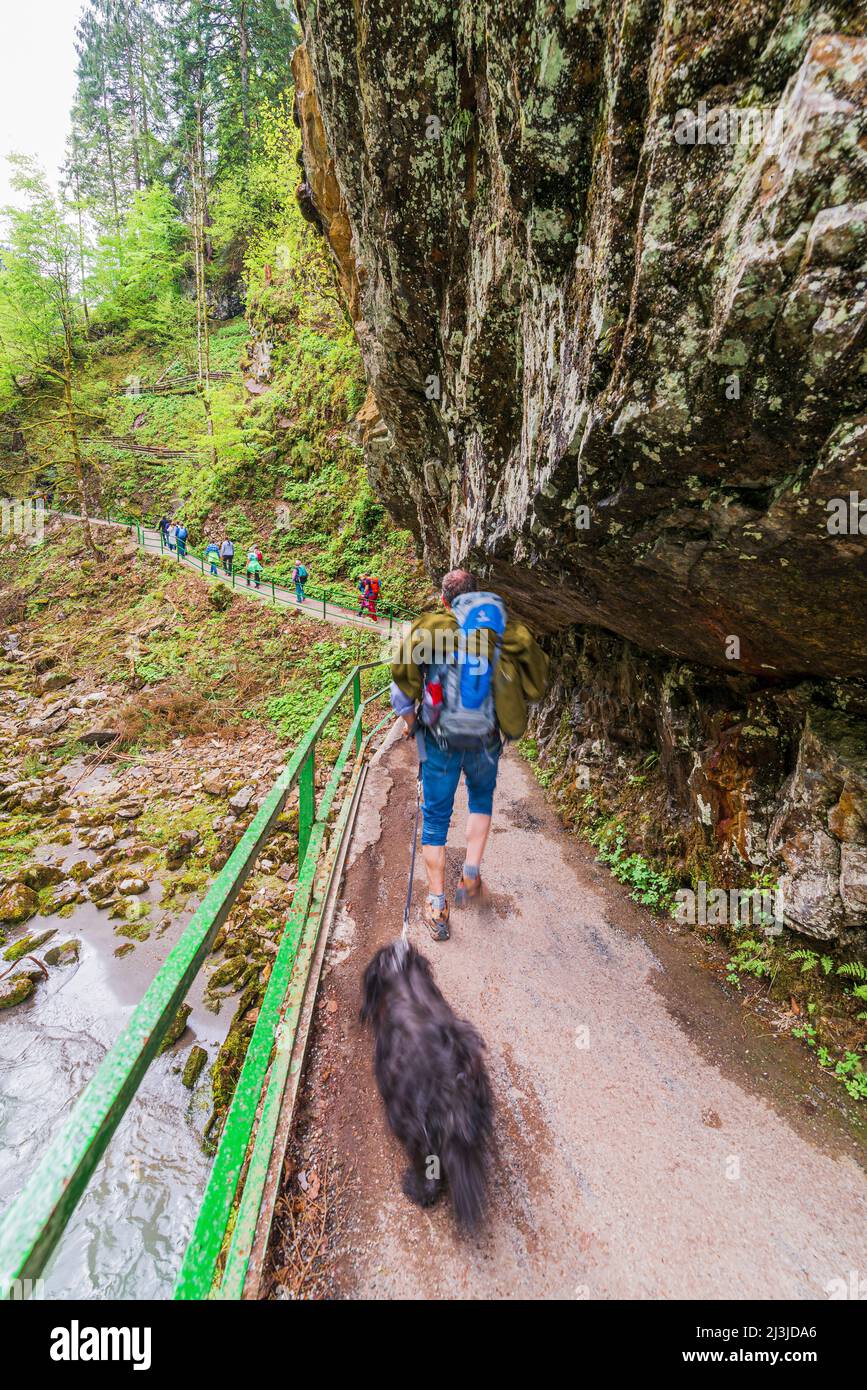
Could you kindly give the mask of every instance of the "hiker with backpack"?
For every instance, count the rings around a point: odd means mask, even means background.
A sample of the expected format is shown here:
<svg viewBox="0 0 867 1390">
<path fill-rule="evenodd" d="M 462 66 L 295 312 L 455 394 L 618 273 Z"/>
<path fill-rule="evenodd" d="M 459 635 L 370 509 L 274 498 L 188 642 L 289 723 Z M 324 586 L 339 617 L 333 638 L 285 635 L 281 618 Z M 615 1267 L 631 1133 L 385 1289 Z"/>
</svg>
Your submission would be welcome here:
<svg viewBox="0 0 867 1390">
<path fill-rule="evenodd" d="M 164 545 L 168 545 L 169 522 L 167 517 L 163 514 L 159 522 L 159 532 Z"/>
<path fill-rule="evenodd" d="M 380 590 L 380 582 L 375 576 L 363 575 L 359 581 L 358 587 L 361 594 L 361 602 L 357 616 L 360 617 L 366 611 L 375 621 L 376 617 L 376 604 Z"/>
<path fill-rule="evenodd" d="M 186 553 L 186 543 L 188 535 L 188 531 L 184 523 L 180 522 L 176 529 L 176 538 L 178 553 L 181 558 L 185 557 Z"/>
<path fill-rule="evenodd" d="M 404 721 L 407 735 L 419 734 L 423 796 L 422 854 L 429 888 L 422 915 L 434 941 L 449 940 L 449 910 L 445 880 L 446 844 L 457 787 L 463 771 L 468 791 L 469 813 L 466 829 L 466 855 L 454 903 L 457 908 L 478 897 L 481 889 L 480 867 L 491 824 L 494 788 L 504 739 L 519 739 L 526 730 L 529 703 L 542 698 L 548 681 L 548 660 L 524 624 L 508 618 L 503 602 L 496 594 L 478 590 L 474 577 L 465 570 L 453 570 L 442 581 L 443 612 L 422 615 L 402 640 L 398 659 L 392 666 L 391 704 Z"/>
<path fill-rule="evenodd" d="M 176 546 L 176 539 L 178 527 L 176 523 L 172 520 L 167 529 L 166 539 L 168 547 L 170 551 L 174 551 Z"/>
<path fill-rule="evenodd" d="M 366 602 L 366 597 L 367 587 L 369 583 L 369 576 L 363 575 L 359 578 L 358 587 L 361 598 L 360 605 L 358 610 L 357 617 L 361 617 L 365 610 Z"/>
<path fill-rule="evenodd" d="M 246 583 L 249 588 L 252 578 L 257 589 L 260 587 L 260 582 L 263 569 L 262 564 L 255 551 L 252 549 L 248 556 L 245 574 Z"/>
<path fill-rule="evenodd" d="M 304 588 L 309 573 L 303 563 L 299 562 L 294 566 L 292 573 L 292 580 L 294 584 L 296 593 L 296 602 L 301 604 L 305 601 Z"/>
<path fill-rule="evenodd" d="M 221 542 L 220 549 L 220 555 L 225 573 L 231 575 L 233 566 L 234 548 L 234 544 L 227 537 Z"/>
<path fill-rule="evenodd" d="M 371 618 L 376 622 L 376 607 L 380 592 L 380 580 L 375 576 L 369 576 L 369 580 L 367 594 L 367 610 Z"/>
<path fill-rule="evenodd" d="M 204 559 L 210 566 L 210 574 L 215 577 L 218 572 L 218 566 L 220 558 L 220 552 L 219 548 L 215 542 L 211 541 L 206 546 L 204 552 Z"/>
</svg>

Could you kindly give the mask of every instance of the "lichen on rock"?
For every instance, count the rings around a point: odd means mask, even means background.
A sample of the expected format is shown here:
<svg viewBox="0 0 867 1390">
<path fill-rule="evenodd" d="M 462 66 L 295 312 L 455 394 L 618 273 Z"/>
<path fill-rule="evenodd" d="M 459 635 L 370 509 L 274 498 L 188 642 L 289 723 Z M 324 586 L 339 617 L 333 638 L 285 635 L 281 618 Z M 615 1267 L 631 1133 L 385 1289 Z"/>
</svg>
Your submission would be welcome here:
<svg viewBox="0 0 867 1390">
<path fill-rule="evenodd" d="M 598 1 L 560 6 L 420 2 L 369 10 L 338 0 L 305 11 L 303 151 L 307 189 L 323 199 L 322 231 L 329 238 L 334 207 L 345 221 L 331 245 L 344 279 L 353 272 L 352 313 L 371 391 L 359 421 L 372 483 L 397 520 L 415 531 L 434 577 L 455 563 L 468 563 L 550 642 L 557 680 L 538 724 L 543 749 L 557 739 L 567 763 L 598 742 L 601 768 L 658 755 L 666 839 L 675 858 L 710 855 L 734 877 L 777 872 L 794 929 L 828 939 L 865 931 L 863 865 L 867 842 L 857 781 L 845 778 L 817 732 L 845 715 L 864 739 L 867 666 L 867 17 L 842 1 L 705 7 Z M 655 838 L 650 815 L 633 829 L 638 841 Z M 804 790 L 818 778 L 821 807 Z"/>
</svg>

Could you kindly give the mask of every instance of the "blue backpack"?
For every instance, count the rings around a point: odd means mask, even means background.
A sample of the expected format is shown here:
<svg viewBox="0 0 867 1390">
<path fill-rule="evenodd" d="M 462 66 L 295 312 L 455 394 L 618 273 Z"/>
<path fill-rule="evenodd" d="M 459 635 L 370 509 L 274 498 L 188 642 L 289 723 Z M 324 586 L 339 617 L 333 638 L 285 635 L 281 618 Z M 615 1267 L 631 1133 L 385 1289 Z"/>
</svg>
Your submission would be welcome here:
<svg viewBox="0 0 867 1390">
<path fill-rule="evenodd" d="M 451 606 L 459 625 L 457 652 L 442 663 L 431 668 L 428 679 L 439 679 L 442 686 L 443 699 L 435 725 L 437 736 L 454 748 L 478 748 L 491 742 L 498 730 L 492 685 L 493 673 L 507 620 L 505 606 L 497 595 L 487 592 L 475 592 L 458 596 Z M 478 653 L 483 644 L 479 635 L 484 629 L 493 634 L 494 651 L 492 660 Z"/>
</svg>

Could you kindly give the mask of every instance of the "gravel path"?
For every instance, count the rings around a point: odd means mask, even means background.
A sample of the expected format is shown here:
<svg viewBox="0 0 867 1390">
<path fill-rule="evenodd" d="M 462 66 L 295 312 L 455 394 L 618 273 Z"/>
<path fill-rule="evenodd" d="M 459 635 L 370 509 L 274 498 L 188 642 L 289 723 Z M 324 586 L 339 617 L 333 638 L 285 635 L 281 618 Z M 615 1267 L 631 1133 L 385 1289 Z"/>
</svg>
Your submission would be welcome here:
<svg viewBox="0 0 867 1390">
<path fill-rule="evenodd" d="M 693 942 L 642 911 L 577 842 L 564 836 L 527 768 L 513 752 L 504 757 L 485 872 L 492 889 L 486 906 L 454 914 L 452 940 L 438 947 L 414 930 L 415 940 L 434 962 L 438 982 L 457 1011 L 473 1020 L 486 1038 L 497 1107 L 498 1152 L 490 1226 L 477 1241 L 459 1241 L 447 1202 L 425 1214 L 412 1207 L 399 1191 L 404 1156 L 387 1131 L 371 1072 L 372 1039 L 358 1024 L 359 980 L 372 951 L 399 931 L 413 809 L 415 771 L 411 749 L 399 741 L 371 768 L 329 953 L 294 1151 L 295 1174 L 310 1153 L 331 1156 L 335 1227 L 321 1292 L 347 1298 L 694 1298 L 825 1299 L 829 1281 L 867 1270 L 867 1211 L 861 1149 L 814 1064 L 794 1040 L 772 1036 L 768 1023 L 742 1006 L 700 962 Z M 461 859 L 463 814 L 453 827 L 449 874 L 454 881 Z M 424 890 L 419 865 L 415 904 Z"/>
</svg>

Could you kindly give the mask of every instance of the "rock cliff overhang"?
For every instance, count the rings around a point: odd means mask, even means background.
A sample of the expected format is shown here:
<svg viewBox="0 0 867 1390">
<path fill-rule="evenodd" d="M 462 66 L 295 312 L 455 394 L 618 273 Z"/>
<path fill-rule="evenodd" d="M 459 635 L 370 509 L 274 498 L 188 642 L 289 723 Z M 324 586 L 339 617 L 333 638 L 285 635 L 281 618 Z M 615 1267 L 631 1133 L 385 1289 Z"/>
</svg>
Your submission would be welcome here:
<svg viewBox="0 0 867 1390">
<path fill-rule="evenodd" d="M 750 3 L 730 7 L 582 0 L 551 6 L 469 0 L 447 7 L 425 0 L 373 5 L 333 0 L 307 9 L 305 67 L 323 138 L 303 140 L 308 183 L 340 204 L 333 250 L 353 294 L 357 333 L 383 424 L 372 432 L 367 458 L 374 484 L 397 518 L 417 532 L 433 571 L 467 559 L 544 631 L 579 622 L 604 626 L 656 652 L 767 677 L 867 675 L 867 45 L 864 13 L 848 3 Z"/>
</svg>

